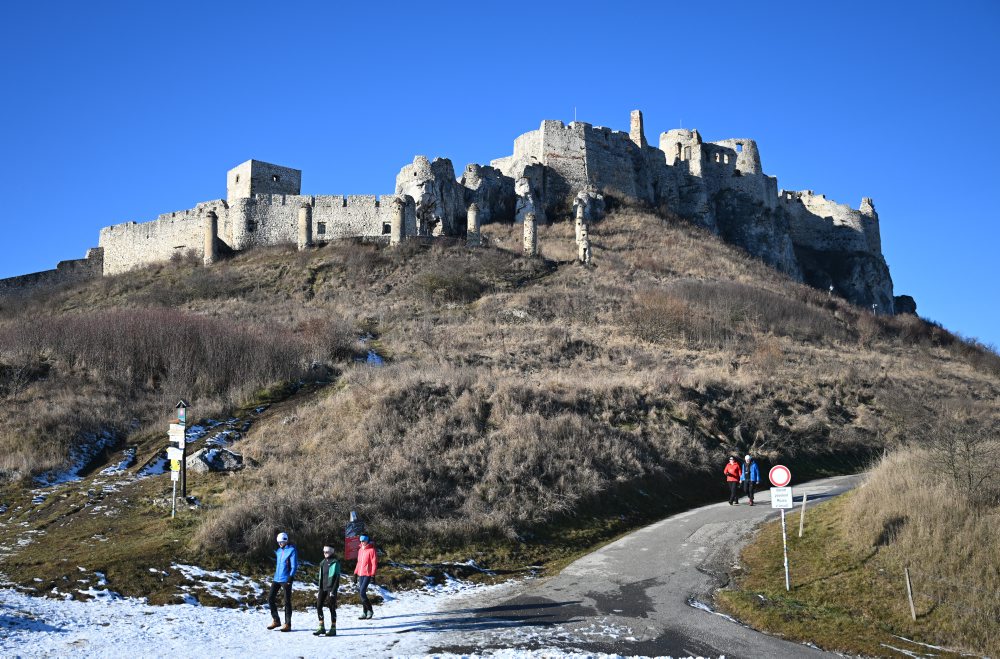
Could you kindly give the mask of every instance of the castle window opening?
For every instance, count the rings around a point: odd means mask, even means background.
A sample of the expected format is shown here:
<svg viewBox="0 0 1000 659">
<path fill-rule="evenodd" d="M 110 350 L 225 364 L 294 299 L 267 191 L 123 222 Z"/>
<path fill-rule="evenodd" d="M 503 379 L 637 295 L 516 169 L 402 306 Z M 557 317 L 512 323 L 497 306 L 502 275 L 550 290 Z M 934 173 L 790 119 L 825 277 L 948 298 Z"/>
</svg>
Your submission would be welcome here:
<svg viewBox="0 0 1000 659">
<path fill-rule="evenodd" d="M 743 147 L 742 143 L 737 143 L 735 148 L 738 153 L 740 153 L 743 151 Z"/>
<path fill-rule="evenodd" d="M 239 183 L 240 179 L 240 177 L 238 173 L 235 178 L 235 183 Z"/>
<path fill-rule="evenodd" d="M 382 235 L 390 235 L 391 233 L 391 223 L 386 222 L 382 222 Z"/>
<path fill-rule="evenodd" d="M 723 155 L 723 160 L 725 164 L 728 164 L 729 162 L 729 155 L 728 153 Z"/>
<path fill-rule="evenodd" d="M 251 219 L 248 219 L 246 223 L 246 230 L 249 232 L 253 232 L 256 230 L 257 226 L 257 222 Z"/>
<path fill-rule="evenodd" d="M 675 146 L 675 159 L 678 160 L 683 160 L 682 149 L 681 145 L 678 142 Z"/>
<path fill-rule="evenodd" d="M 684 146 L 684 160 L 690 160 L 691 156 L 691 148 L 690 146 L 686 146 L 685 148 Z"/>
<path fill-rule="evenodd" d="M 272 176 L 272 182 L 279 182 L 280 180 L 280 176 L 276 174 L 275 174 L 273 175 Z"/>
<path fill-rule="evenodd" d="M 317 235 L 325 235 L 326 233 L 326 223 L 324 222 L 318 222 L 317 225 Z"/>
<path fill-rule="evenodd" d="M 721 154 L 717 153 L 715 155 L 715 161 L 716 163 L 720 162 L 720 155 Z"/>
</svg>

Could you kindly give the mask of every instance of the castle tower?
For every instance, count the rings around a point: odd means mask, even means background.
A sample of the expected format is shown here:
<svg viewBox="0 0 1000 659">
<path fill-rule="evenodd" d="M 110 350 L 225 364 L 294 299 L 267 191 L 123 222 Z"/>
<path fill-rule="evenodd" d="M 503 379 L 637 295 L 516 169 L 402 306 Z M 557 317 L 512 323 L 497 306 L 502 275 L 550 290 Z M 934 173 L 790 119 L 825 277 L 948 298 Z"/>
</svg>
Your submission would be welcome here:
<svg viewBox="0 0 1000 659">
<path fill-rule="evenodd" d="M 250 198 L 257 194 L 299 195 L 301 186 L 301 170 L 294 169 L 255 160 L 249 160 L 227 171 L 227 202 L 231 207 L 236 199 L 245 198 Z"/>
<path fill-rule="evenodd" d="M 298 212 L 298 250 L 301 251 L 312 245 L 312 206 L 308 203 L 302 203 Z"/>
<path fill-rule="evenodd" d="M 392 212 L 390 228 L 390 245 L 394 246 L 399 245 L 402 241 L 404 236 L 405 216 L 405 202 L 403 198 L 397 196 L 392 199 Z"/>
<path fill-rule="evenodd" d="M 204 218 L 204 245 L 203 262 L 205 266 L 210 266 L 216 262 L 218 255 L 217 247 L 218 217 L 214 211 L 209 210 Z"/>
<path fill-rule="evenodd" d="M 636 109 L 631 112 L 630 119 L 630 137 L 631 141 L 641 148 L 645 148 L 648 144 L 644 135 L 643 116 L 641 110 Z"/>
<path fill-rule="evenodd" d="M 467 247 L 479 247 L 481 243 L 479 215 L 479 206 L 475 203 L 471 203 L 467 212 Z"/>
<path fill-rule="evenodd" d="M 535 213 L 530 212 L 525 215 L 523 226 L 523 247 L 525 256 L 532 257 L 538 256 L 536 225 L 536 218 Z"/>
</svg>

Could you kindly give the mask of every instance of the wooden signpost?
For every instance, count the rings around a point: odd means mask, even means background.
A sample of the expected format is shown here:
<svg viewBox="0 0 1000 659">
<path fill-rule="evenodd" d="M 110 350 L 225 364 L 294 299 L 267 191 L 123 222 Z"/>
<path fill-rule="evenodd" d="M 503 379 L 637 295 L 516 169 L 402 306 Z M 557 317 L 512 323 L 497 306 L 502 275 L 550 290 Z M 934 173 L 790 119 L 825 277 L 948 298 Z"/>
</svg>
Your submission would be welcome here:
<svg viewBox="0 0 1000 659">
<path fill-rule="evenodd" d="M 173 492 L 172 497 L 172 508 L 171 517 L 175 517 L 176 511 L 177 482 L 181 481 L 182 497 L 186 500 L 186 443 L 185 439 L 186 423 L 186 410 L 188 406 L 186 402 L 182 400 L 176 405 L 177 417 L 175 422 L 169 424 L 168 431 L 168 438 L 170 445 L 167 449 L 167 455 L 169 462 Z"/>
</svg>

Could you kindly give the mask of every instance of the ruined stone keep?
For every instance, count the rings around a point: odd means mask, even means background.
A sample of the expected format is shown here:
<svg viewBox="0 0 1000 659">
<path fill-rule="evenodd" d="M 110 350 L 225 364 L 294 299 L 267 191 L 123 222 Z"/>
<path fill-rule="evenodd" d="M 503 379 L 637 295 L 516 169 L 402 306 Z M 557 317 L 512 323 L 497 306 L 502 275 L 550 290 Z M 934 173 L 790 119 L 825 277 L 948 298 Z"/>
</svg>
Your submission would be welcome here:
<svg viewBox="0 0 1000 659">
<path fill-rule="evenodd" d="M 675 129 L 660 134 L 657 148 L 646 141 L 642 113 L 637 110 L 630 114 L 629 133 L 580 122 L 543 121 L 538 129 L 515 138 L 512 155 L 492 160 L 489 165 L 469 164 L 458 179 L 450 159 L 418 157 L 400 170 L 392 193 L 381 195 L 302 195 L 300 170 L 248 159 L 226 173 L 226 198 L 199 203 L 195 208 L 161 215 L 152 221 L 119 223 L 101 229 L 98 248 L 91 249 L 84 260 L 61 262 L 58 269 L 0 281 L 0 291 L 116 274 L 191 252 L 210 264 L 220 255 L 262 245 L 297 244 L 301 249 L 341 238 L 381 240 L 394 244 L 411 237 L 467 237 L 471 244 L 478 244 L 478 236 L 466 236 L 470 228 L 494 222 L 522 222 L 530 213 L 538 225 L 563 218 L 593 225 L 604 212 L 604 197 L 628 199 L 669 210 L 709 230 L 796 279 L 825 290 L 832 286 L 836 293 L 857 304 L 892 314 L 894 307 L 893 284 L 882 253 L 878 217 L 871 199 L 865 197 L 857 210 L 810 191 L 779 191 L 776 178 L 764 173 L 756 142 L 744 138 L 705 142 L 697 130 Z"/>
</svg>

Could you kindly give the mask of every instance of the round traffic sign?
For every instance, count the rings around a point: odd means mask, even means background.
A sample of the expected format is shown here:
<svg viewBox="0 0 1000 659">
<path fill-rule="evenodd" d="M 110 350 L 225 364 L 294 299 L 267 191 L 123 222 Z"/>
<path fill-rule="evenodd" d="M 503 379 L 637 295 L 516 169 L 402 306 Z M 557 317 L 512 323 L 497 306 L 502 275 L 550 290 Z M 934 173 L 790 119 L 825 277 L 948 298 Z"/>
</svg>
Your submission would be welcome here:
<svg viewBox="0 0 1000 659">
<path fill-rule="evenodd" d="M 784 487 L 788 485 L 791 479 L 791 473 L 789 469 L 783 465 L 775 465 L 770 470 L 768 476 L 772 485 L 776 487 Z"/>
</svg>

